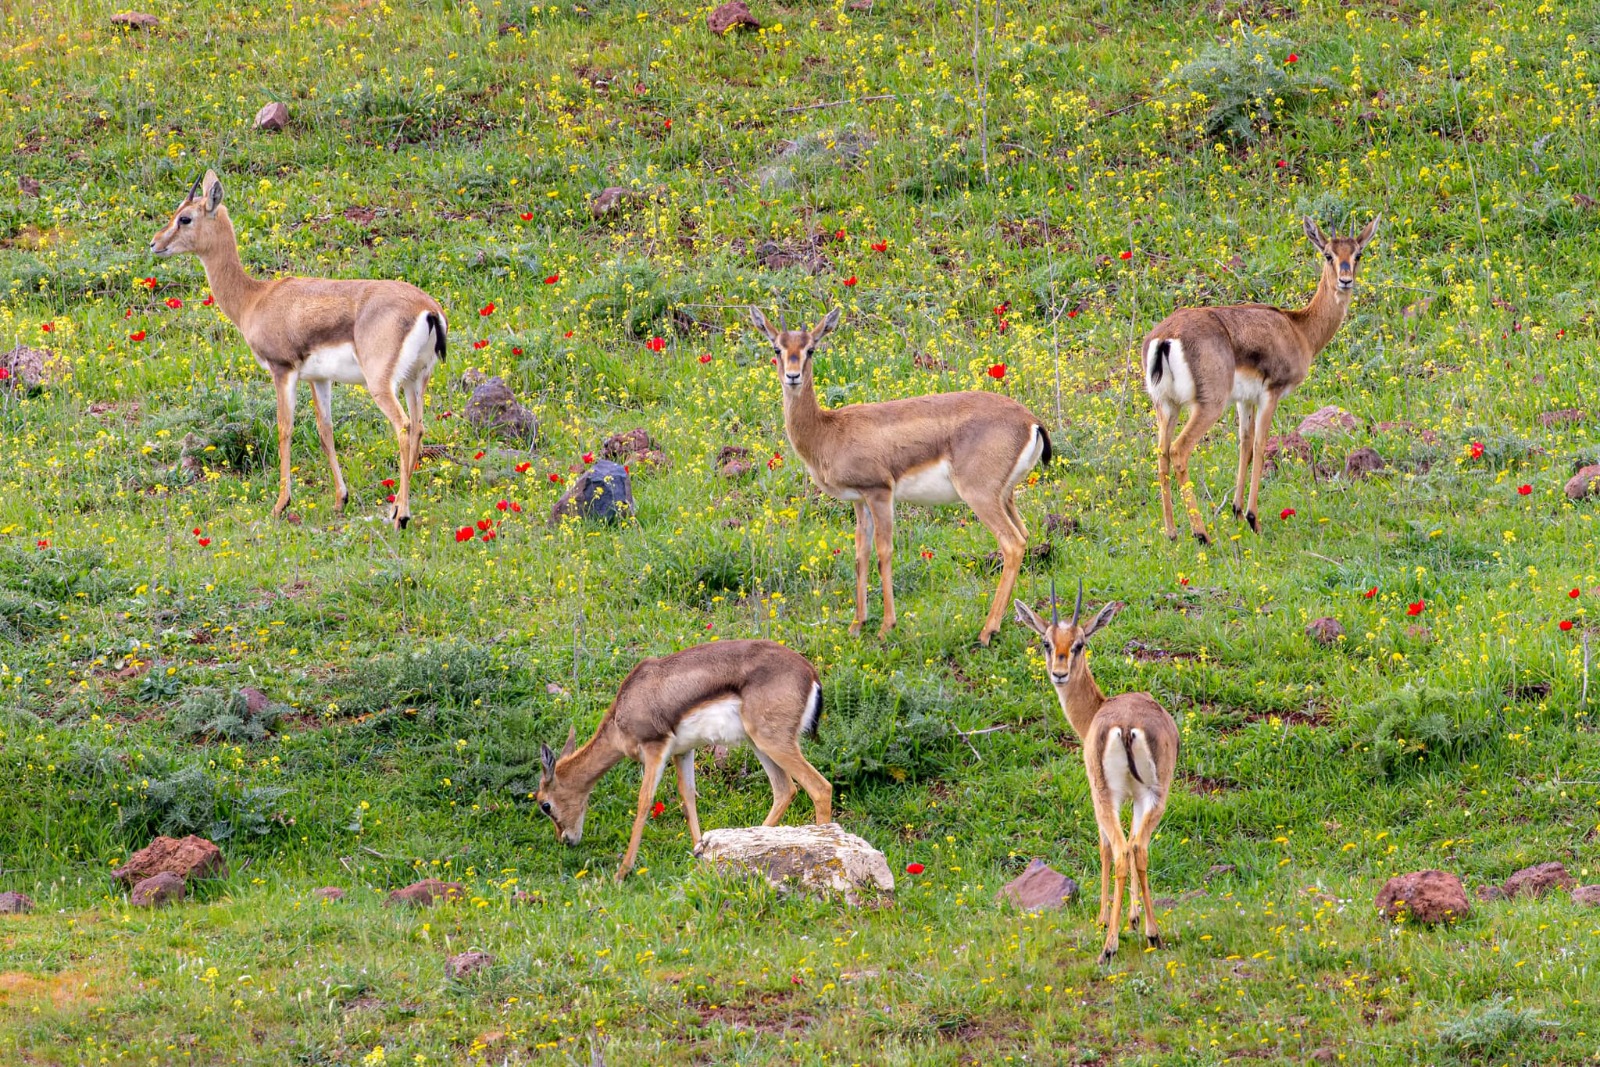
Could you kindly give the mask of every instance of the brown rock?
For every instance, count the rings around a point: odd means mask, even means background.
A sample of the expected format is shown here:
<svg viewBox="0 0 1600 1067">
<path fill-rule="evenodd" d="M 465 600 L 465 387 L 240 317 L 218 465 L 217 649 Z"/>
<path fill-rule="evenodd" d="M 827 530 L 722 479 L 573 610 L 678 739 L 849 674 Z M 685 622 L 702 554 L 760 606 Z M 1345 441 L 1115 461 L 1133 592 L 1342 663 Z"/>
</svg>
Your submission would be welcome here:
<svg viewBox="0 0 1600 1067">
<path fill-rule="evenodd" d="M 0 384 L 22 389 L 34 393 L 65 378 L 67 369 L 66 361 L 50 349 L 35 348 L 27 345 L 19 345 L 0 355 L 0 368 L 6 371 L 7 381 Z"/>
<path fill-rule="evenodd" d="M 433 878 L 428 878 L 391 892 L 384 906 L 404 905 L 415 907 L 428 907 L 438 900 L 450 901 L 463 898 L 466 894 L 465 888 L 459 883 L 449 883 Z"/>
<path fill-rule="evenodd" d="M 1208 883 L 1215 878 L 1236 873 L 1236 865 L 1223 863 L 1212 865 L 1208 870 L 1205 876 L 1205 881 Z"/>
<path fill-rule="evenodd" d="M 1553 861 L 1525 868 L 1514 873 L 1504 881 L 1501 887 L 1508 898 L 1527 896 L 1537 900 L 1554 888 L 1572 889 L 1576 883 L 1562 863 Z"/>
<path fill-rule="evenodd" d="M 1420 624 L 1412 624 L 1406 628 L 1404 632 L 1407 637 L 1424 643 L 1431 641 L 1433 636 L 1430 628 Z"/>
<path fill-rule="evenodd" d="M 313 899 L 327 901 L 337 901 L 345 898 L 346 893 L 341 887 L 321 887 L 313 890 L 311 894 Z"/>
<path fill-rule="evenodd" d="M 494 376 L 484 380 L 475 387 L 462 413 L 471 425 L 483 431 L 490 431 L 520 442 L 532 441 L 537 435 L 537 416 L 519 402 L 511 390 L 500 377 Z"/>
<path fill-rule="evenodd" d="M 1600 463 L 1582 467 L 1565 485 L 1564 490 L 1570 500 L 1580 500 L 1595 492 L 1597 484 L 1600 484 Z"/>
<path fill-rule="evenodd" d="M 519 905 L 530 906 L 544 903 L 544 897 L 539 893 L 534 891 L 518 890 L 513 893 L 512 902 Z"/>
<path fill-rule="evenodd" d="M 644 428 L 636 428 L 629 431 L 612 435 L 605 439 L 601 447 L 601 454 L 607 458 L 620 463 L 626 463 L 636 454 L 651 450 L 659 449 L 659 444 Z"/>
<path fill-rule="evenodd" d="M 190 834 L 180 840 L 160 835 L 147 846 L 132 855 L 124 866 L 112 872 L 112 877 L 130 886 L 163 872 L 172 874 L 185 881 L 215 877 L 227 877 L 228 871 L 226 863 L 218 846 L 206 839 Z"/>
<path fill-rule="evenodd" d="M 173 873 L 163 871 L 140 881 L 133 888 L 129 897 L 130 905 L 138 907 L 159 907 L 175 901 L 184 900 L 186 887 L 184 879 Z"/>
<path fill-rule="evenodd" d="M 111 15 L 110 20 L 113 24 L 147 29 L 152 29 L 160 23 L 157 17 L 146 13 L 136 12 L 125 12 Z"/>
<path fill-rule="evenodd" d="M 1332 645 L 1345 635 L 1346 631 L 1338 621 L 1331 617 L 1321 617 L 1310 622 L 1306 628 L 1307 634 L 1323 645 Z"/>
<path fill-rule="evenodd" d="M 747 447 L 729 444 L 722 446 L 717 455 L 715 461 L 717 465 L 722 466 L 730 461 L 748 459 L 750 455 L 750 451 Z"/>
<path fill-rule="evenodd" d="M 257 129 L 269 132 L 275 132 L 283 130 L 287 126 L 289 119 L 289 111 L 283 103 L 276 101 L 272 101 L 261 107 L 256 115 L 254 124 Z"/>
<path fill-rule="evenodd" d="M 446 973 L 453 978 L 464 978 L 480 971 L 486 970 L 493 966 L 495 959 L 491 954 L 480 951 L 468 951 L 448 958 L 446 962 Z"/>
<path fill-rule="evenodd" d="M 1585 885 L 1572 888 L 1570 893 L 1572 901 L 1577 904 L 1589 906 L 1600 906 L 1600 885 Z"/>
<path fill-rule="evenodd" d="M 1454 874 L 1438 870 L 1425 870 L 1391 878 L 1377 895 L 1375 905 L 1392 920 L 1406 919 L 1428 925 L 1455 921 L 1470 915 L 1471 907 L 1460 879 Z"/>
<path fill-rule="evenodd" d="M 248 712 L 253 715 L 257 715 L 265 711 L 270 703 L 269 698 L 261 691 L 252 687 L 243 687 L 238 690 L 240 696 L 244 698 Z"/>
<path fill-rule="evenodd" d="M 1490 885 L 1479 885 L 1474 892 L 1475 897 L 1481 902 L 1487 903 L 1505 899 L 1507 894 L 1499 887 Z"/>
<path fill-rule="evenodd" d="M 1542 413 L 1537 417 L 1539 422 L 1542 426 L 1549 427 L 1582 422 L 1585 417 L 1583 412 L 1578 409 L 1563 409 Z"/>
<path fill-rule="evenodd" d="M 1009 900 L 1024 911 L 1033 911 L 1058 908 L 1076 899 L 1079 889 L 1075 880 L 1052 869 L 1041 859 L 1035 857 L 1021 875 L 1004 886 L 997 893 L 996 901 Z"/>
<path fill-rule="evenodd" d="M 744 0 L 730 0 L 711 12 L 707 20 L 708 28 L 715 34 L 722 36 L 736 28 L 760 29 L 761 25 L 753 16 Z"/>
<path fill-rule="evenodd" d="M 23 914 L 33 911 L 34 903 L 31 898 L 24 894 L 16 892 L 0 893 L 0 914 Z"/>
<path fill-rule="evenodd" d="M 591 215 L 597 218 L 620 210 L 623 205 L 639 198 L 639 194 L 626 188 L 613 186 L 605 188 L 590 201 L 589 208 Z"/>
<path fill-rule="evenodd" d="M 1269 436 L 1263 459 L 1265 470 L 1275 470 L 1279 461 L 1292 458 L 1308 463 L 1311 458 L 1311 446 L 1300 434 L 1292 432 L 1282 436 Z"/>
<path fill-rule="evenodd" d="M 1329 405 L 1303 418 L 1296 431 L 1303 437 L 1340 432 L 1347 432 L 1358 428 L 1361 424 L 1355 417 L 1335 406 Z"/>
<path fill-rule="evenodd" d="M 29 198 L 38 198 L 41 191 L 41 183 L 32 177 L 22 176 L 18 180 L 18 188 L 21 196 Z"/>
<path fill-rule="evenodd" d="M 1372 473 L 1383 470 L 1386 464 L 1382 456 L 1373 449 L 1364 447 L 1355 449 L 1347 456 L 1344 470 L 1346 477 L 1361 479 Z"/>
<path fill-rule="evenodd" d="M 737 479 L 749 474 L 754 470 L 754 466 L 750 462 L 741 460 L 730 460 L 719 468 L 719 475 L 726 479 Z"/>
</svg>

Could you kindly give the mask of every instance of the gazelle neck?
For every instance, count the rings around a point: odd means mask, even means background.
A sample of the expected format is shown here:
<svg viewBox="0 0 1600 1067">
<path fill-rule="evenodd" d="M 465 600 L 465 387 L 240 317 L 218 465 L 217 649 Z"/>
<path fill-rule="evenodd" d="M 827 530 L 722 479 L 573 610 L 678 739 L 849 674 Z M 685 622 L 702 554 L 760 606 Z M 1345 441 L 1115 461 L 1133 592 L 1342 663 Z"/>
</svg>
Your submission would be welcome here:
<svg viewBox="0 0 1600 1067">
<path fill-rule="evenodd" d="M 628 755 L 617 743 L 609 719 L 587 743 L 557 763 L 557 774 L 587 795 L 603 775 Z"/>
<path fill-rule="evenodd" d="M 1318 287 L 1309 303 L 1294 315 L 1307 341 L 1311 345 L 1313 357 L 1326 346 L 1340 327 L 1349 309 L 1354 290 L 1339 290 L 1336 281 L 1329 281 L 1329 274 L 1325 271 L 1321 274 Z"/>
<path fill-rule="evenodd" d="M 214 222 L 220 224 L 218 235 L 209 248 L 198 254 L 206 273 L 209 287 L 218 304 L 226 315 L 237 325 L 248 310 L 257 294 L 267 283 L 251 278 L 245 271 L 240 258 L 235 233 L 230 221 L 221 208 Z"/>
<path fill-rule="evenodd" d="M 798 388 L 783 388 L 783 407 L 787 434 L 791 443 L 804 459 L 813 453 L 813 443 L 825 418 L 825 414 L 817 401 L 811 369 L 808 365 Z"/>
<path fill-rule="evenodd" d="M 1086 660 L 1080 671 L 1074 672 L 1065 685 L 1054 687 L 1064 714 L 1069 723 L 1080 738 L 1085 737 L 1096 715 L 1106 699 L 1096 682 Z"/>
</svg>

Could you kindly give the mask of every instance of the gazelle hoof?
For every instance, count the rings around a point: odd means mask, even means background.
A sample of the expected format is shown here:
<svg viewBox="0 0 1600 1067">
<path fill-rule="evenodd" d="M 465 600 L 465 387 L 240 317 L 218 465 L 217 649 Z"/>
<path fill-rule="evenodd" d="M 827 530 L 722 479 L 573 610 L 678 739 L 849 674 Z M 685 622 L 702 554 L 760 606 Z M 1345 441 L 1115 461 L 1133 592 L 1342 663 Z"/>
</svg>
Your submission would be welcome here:
<svg viewBox="0 0 1600 1067">
<path fill-rule="evenodd" d="M 1206 532 L 1200 531 L 1194 533 L 1194 537 L 1197 543 L 1202 547 L 1210 547 L 1211 540 Z"/>
<path fill-rule="evenodd" d="M 1147 943 L 1150 948 L 1156 949 L 1160 949 L 1164 946 L 1161 937 L 1158 932 L 1158 934 L 1147 935 Z"/>
<path fill-rule="evenodd" d="M 1236 520 L 1243 516 L 1243 509 L 1238 505 L 1232 505 L 1232 512 Z"/>
<path fill-rule="evenodd" d="M 1255 533 L 1259 535 L 1261 531 L 1258 516 L 1256 512 L 1253 511 L 1246 513 L 1245 518 L 1248 524 Z"/>
<path fill-rule="evenodd" d="M 349 495 L 347 491 L 346 493 L 336 495 L 335 500 L 335 505 L 336 511 L 342 513 L 345 509 L 348 502 Z"/>
<path fill-rule="evenodd" d="M 1115 956 L 1116 950 L 1116 946 L 1108 946 L 1101 953 L 1098 960 L 1098 964 L 1102 966 L 1109 965 Z"/>
<path fill-rule="evenodd" d="M 848 629 L 849 635 L 853 637 L 859 637 L 863 627 L 863 623 L 860 621 L 855 621 Z"/>
</svg>

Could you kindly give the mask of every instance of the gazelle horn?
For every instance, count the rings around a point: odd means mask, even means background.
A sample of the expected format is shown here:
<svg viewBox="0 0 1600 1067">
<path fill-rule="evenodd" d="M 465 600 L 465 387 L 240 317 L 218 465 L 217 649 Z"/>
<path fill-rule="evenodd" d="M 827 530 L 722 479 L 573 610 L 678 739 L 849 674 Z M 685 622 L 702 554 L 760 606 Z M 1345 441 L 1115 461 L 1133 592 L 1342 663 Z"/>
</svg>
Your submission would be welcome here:
<svg viewBox="0 0 1600 1067">
<path fill-rule="evenodd" d="M 200 191 L 204 173 L 203 169 L 197 173 L 191 188 L 191 189 L 185 198 L 184 203 L 194 199 Z"/>
<path fill-rule="evenodd" d="M 1080 578 L 1077 598 L 1072 619 L 1072 626 L 1077 627 L 1083 601 L 1083 580 Z"/>
<path fill-rule="evenodd" d="M 1059 625 L 1059 611 L 1054 579 L 1052 577 L 1051 582 L 1051 593 L 1052 625 Z"/>
</svg>

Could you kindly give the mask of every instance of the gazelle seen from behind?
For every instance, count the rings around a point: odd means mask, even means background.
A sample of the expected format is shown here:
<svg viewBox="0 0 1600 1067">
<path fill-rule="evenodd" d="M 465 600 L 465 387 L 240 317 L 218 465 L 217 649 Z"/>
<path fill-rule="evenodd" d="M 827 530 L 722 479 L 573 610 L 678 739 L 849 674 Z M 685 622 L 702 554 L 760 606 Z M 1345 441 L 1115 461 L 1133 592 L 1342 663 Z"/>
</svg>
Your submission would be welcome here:
<svg viewBox="0 0 1600 1067">
<path fill-rule="evenodd" d="M 1310 217 L 1303 219 L 1304 232 L 1323 259 L 1318 287 L 1308 305 L 1298 310 L 1255 304 L 1178 309 L 1149 332 L 1141 345 L 1146 389 L 1155 407 L 1158 431 L 1158 469 L 1166 536 L 1177 538 L 1170 482 L 1177 479 L 1193 534 L 1202 545 L 1210 541 L 1189 474 L 1189 461 L 1198 443 L 1232 404 L 1239 419 L 1239 460 L 1233 497 L 1234 517 L 1243 516 L 1255 532 L 1261 532 L 1256 505 L 1273 415 L 1284 396 L 1306 379 L 1312 360 L 1330 342 L 1348 312 L 1362 253 L 1373 237 L 1379 220 L 1375 217 L 1357 236 L 1328 238 Z M 1174 441 L 1171 430 L 1178 411 L 1190 410 L 1188 421 Z"/>
<path fill-rule="evenodd" d="M 575 727 L 559 756 L 547 745 L 542 747 L 543 775 L 535 798 L 541 811 L 552 820 L 558 838 L 571 847 L 581 841 L 588 801 L 600 777 L 625 758 L 642 763 L 643 775 L 629 846 L 615 877 L 619 882 L 633 866 L 653 801 L 668 761 L 675 763 L 692 845 L 698 845 L 701 837 L 694 784 L 694 751 L 717 744 L 731 747 L 749 741 L 771 782 L 775 799 L 763 825 L 777 825 L 796 793 L 796 779 L 812 800 L 817 824 L 832 822 L 832 785 L 803 757 L 800 736 L 815 735 L 823 705 L 818 673 L 804 656 L 772 641 L 742 639 L 695 646 L 664 657 L 643 659 L 628 675 L 590 742 L 575 749 Z"/>
<path fill-rule="evenodd" d="M 853 636 L 865 622 L 869 567 L 875 552 L 884 604 L 880 636 L 886 635 L 896 623 L 892 581 L 894 508 L 897 501 L 925 504 L 965 503 L 998 541 L 1003 563 L 999 584 L 978 640 L 986 646 L 999 628 L 1026 553 L 1027 532 L 1014 500 L 1014 489 L 1038 463 L 1051 460 L 1051 440 L 1041 420 L 1019 402 L 1001 395 L 979 391 L 938 394 L 830 409 L 820 408 L 813 385 L 813 356 L 819 342 L 838 325 L 840 310 L 830 311 L 813 330 L 776 330 L 759 310 L 751 308 L 752 319 L 776 350 L 781 380 L 786 434 L 817 486 L 828 495 L 852 502 L 856 523 L 855 550 L 856 585 Z"/>
<path fill-rule="evenodd" d="M 1051 620 L 1048 626 L 1022 601 L 1015 602 L 1015 619 L 1042 638 L 1046 670 L 1066 719 L 1080 739 L 1099 837 L 1102 868 L 1099 922 L 1108 928 L 1100 962 L 1108 962 L 1119 946 L 1121 900 L 1126 890 L 1130 898 L 1129 925 L 1137 919 L 1142 901 L 1144 934 L 1150 947 L 1161 945 L 1148 878 L 1150 841 L 1164 812 L 1174 775 L 1180 735 L 1172 716 L 1149 693 L 1126 693 L 1108 699 L 1096 683 L 1088 662 L 1087 641 L 1113 618 L 1123 605 L 1114 601 L 1104 606 L 1092 621 L 1080 628 L 1083 592 L 1081 579 L 1072 620 L 1062 624 L 1052 583 Z M 1123 804 L 1132 801 L 1131 829 L 1125 835 L 1120 817 Z"/>
<path fill-rule="evenodd" d="M 446 352 L 446 320 L 438 303 L 420 288 L 397 280 L 333 280 L 292 277 L 264 280 L 250 277 L 243 268 L 232 223 L 223 202 L 223 188 L 214 171 L 199 177 L 168 223 L 151 241 L 151 251 L 166 256 L 192 252 L 201 259 L 216 303 L 240 331 L 258 363 L 272 375 L 276 393 L 280 486 L 273 516 L 281 515 L 291 499 L 290 447 L 298 381 L 310 382 L 320 443 L 332 470 L 336 507 L 342 511 L 349 495 L 336 455 L 331 417 L 332 383 L 364 385 L 394 429 L 399 451 L 399 485 L 390 517 L 396 528 L 405 528 L 410 518 L 410 476 L 420 457 L 424 416 L 423 399 L 432 372 Z M 404 392 L 407 411 L 402 411 L 397 395 Z"/>
</svg>

